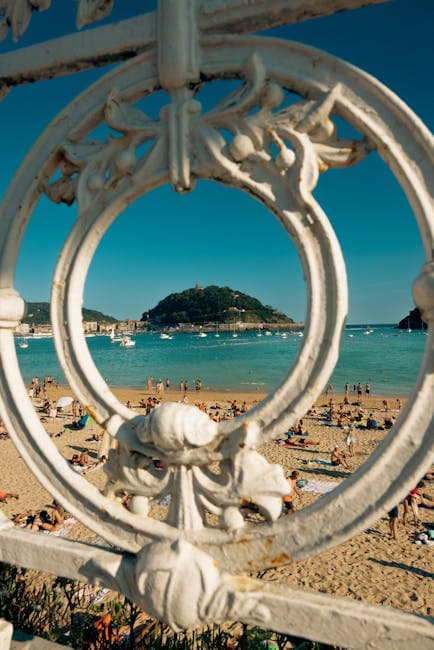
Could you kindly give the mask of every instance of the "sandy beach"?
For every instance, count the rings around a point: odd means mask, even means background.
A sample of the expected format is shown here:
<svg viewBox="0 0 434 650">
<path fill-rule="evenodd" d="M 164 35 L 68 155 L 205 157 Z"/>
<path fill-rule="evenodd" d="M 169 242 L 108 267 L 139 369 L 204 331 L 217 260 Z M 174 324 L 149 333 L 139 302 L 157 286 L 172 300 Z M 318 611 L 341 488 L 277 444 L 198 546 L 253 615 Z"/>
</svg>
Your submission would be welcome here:
<svg viewBox="0 0 434 650">
<path fill-rule="evenodd" d="M 340 546 L 308 560 L 268 571 L 263 579 L 276 581 L 300 588 L 344 596 L 371 603 L 382 604 L 422 615 L 434 615 L 434 598 L 432 590 L 434 546 L 416 545 L 415 540 L 417 534 L 426 530 L 426 525 L 434 527 L 434 509 L 420 507 L 421 524 L 417 525 L 408 522 L 405 528 L 402 523 L 403 508 L 401 504 L 396 541 L 390 538 L 387 515 L 383 517 L 373 526 Z M 384 430 L 355 430 L 354 457 L 349 459 L 351 469 L 321 465 L 316 462 L 319 458 L 328 459 L 335 444 L 346 452 L 345 435 L 343 428 L 326 426 L 322 416 L 330 398 L 323 395 L 317 401 L 315 414 L 303 417 L 303 429 L 308 432 L 307 440 L 314 444 L 308 447 L 284 447 L 273 442 L 265 445 L 260 451 L 270 462 L 279 463 L 287 476 L 294 470 L 298 470 L 302 479 L 321 489 L 343 480 L 361 465 L 388 432 Z M 10 439 L 0 440 L 0 490 L 19 494 L 19 500 L 12 499 L 1 505 L 3 513 L 12 518 L 17 512 L 42 510 L 51 504 L 52 498 L 40 485 L 27 468 Z M 97 460 L 100 443 L 88 439 L 102 431 L 95 423 L 80 432 L 64 428 L 72 419 L 58 418 L 43 423 L 49 435 L 63 433 L 53 439 L 60 453 L 67 459 L 87 446 L 91 459 Z M 249 409 L 265 396 L 260 392 L 191 392 L 187 396 L 190 405 L 202 400 L 207 407 L 219 405 L 223 414 L 235 398 L 240 406 L 245 401 Z M 382 396 L 363 396 L 362 404 L 365 414 L 372 413 L 380 425 L 385 415 L 398 415 L 396 398 L 387 396 L 389 411 L 385 411 Z M 145 413 L 144 409 L 138 407 L 140 401 L 156 394 L 145 389 L 115 388 L 113 392 L 121 402 L 131 401 L 138 413 Z M 91 541 L 96 535 L 77 522 L 70 529 L 67 537 Z M 303 491 L 301 501 L 294 496 L 296 509 L 304 508 L 322 496 L 319 492 Z M 104 470 L 85 475 L 91 483 L 102 489 L 106 481 Z M 59 396 L 72 395 L 70 389 L 63 387 L 47 389 L 48 398 L 55 401 Z M 170 390 L 162 396 L 163 401 L 181 401 L 184 395 L 176 390 Z M 434 500 L 434 482 L 427 482 L 422 492 Z M 355 397 L 350 394 L 348 409 L 355 413 Z M 334 403 L 341 404 L 343 396 L 334 395 Z"/>
</svg>

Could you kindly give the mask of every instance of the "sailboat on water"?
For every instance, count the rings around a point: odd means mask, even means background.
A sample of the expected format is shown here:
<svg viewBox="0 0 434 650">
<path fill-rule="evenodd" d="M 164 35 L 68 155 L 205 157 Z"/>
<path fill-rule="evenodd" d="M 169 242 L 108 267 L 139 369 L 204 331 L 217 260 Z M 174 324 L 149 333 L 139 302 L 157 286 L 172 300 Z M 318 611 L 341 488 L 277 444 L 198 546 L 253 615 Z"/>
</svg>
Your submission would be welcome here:
<svg viewBox="0 0 434 650">
<path fill-rule="evenodd" d="M 120 342 L 124 339 L 123 338 L 122 336 L 116 336 L 115 333 L 115 327 L 113 324 L 110 334 L 110 342 L 112 343 L 116 342 Z"/>
</svg>

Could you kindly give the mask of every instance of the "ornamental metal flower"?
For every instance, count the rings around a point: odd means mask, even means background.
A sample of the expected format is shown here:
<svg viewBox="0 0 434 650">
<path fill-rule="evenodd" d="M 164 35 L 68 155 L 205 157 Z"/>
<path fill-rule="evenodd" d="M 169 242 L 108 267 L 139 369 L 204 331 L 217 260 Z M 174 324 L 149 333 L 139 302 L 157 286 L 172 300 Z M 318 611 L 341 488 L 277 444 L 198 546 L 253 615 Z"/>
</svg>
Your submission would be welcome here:
<svg viewBox="0 0 434 650">
<path fill-rule="evenodd" d="M 282 498 L 291 490 L 280 466 L 270 464 L 252 448 L 257 442 L 257 426 L 246 423 L 228 442 L 222 434 L 217 423 L 195 407 L 168 403 L 157 408 L 137 430 L 137 448 L 133 449 L 121 442 L 116 451 L 112 452 L 107 467 L 110 479 L 106 494 L 113 497 L 126 493 L 131 495 L 130 509 L 137 514 L 145 515 L 149 512 L 149 498 L 158 499 L 171 495 L 166 523 L 185 529 L 201 529 L 206 523 L 207 513 L 217 515 L 227 529 L 235 529 L 244 525 L 244 519 L 239 510 L 245 502 L 254 503 L 269 522 L 275 520 L 281 515 Z M 163 464 L 156 467 L 155 458 Z"/>
</svg>

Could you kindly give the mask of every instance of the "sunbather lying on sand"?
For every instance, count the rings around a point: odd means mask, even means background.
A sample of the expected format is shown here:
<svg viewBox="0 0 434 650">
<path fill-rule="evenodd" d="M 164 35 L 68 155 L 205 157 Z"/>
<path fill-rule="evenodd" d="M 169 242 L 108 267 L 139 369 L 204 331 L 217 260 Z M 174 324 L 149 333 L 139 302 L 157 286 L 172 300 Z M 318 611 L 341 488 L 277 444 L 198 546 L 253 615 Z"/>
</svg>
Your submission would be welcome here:
<svg viewBox="0 0 434 650">
<path fill-rule="evenodd" d="M 318 441 L 307 440 L 305 437 L 301 437 L 294 439 L 289 438 L 286 440 L 282 440 L 280 439 L 276 440 L 276 443 L 282 446 L 293 447 L 307 447 L 320 444 L 320 442 Z"/>
<path fill-rule="evenodd" d="M 8 499 L 13 498 L 18 499 L 19 497 L 19 495 L 17 494 L 0 491 L 0 502 L 8 504 Z"/>
<path fill-rule="evenodd" d="M 28 524 L 27 528 L 33 531 L 38 531 L 42 530 L 52 532 L 59 530 L 60 526 L 59 524 L 53 523 L 52 519 L 49 514 L 46 510 L 42 510 L 39 514 L 34 517 L 33 521 Z"/>
<path fill-rule="evenodd" d="M 88 467 L 92 465 L 93 464 L 91 460 L 89 459 L 88 452 L 89 450 L 85 448 L 80 454 L 73 454 L 73 455 L 70 462 L 74 465 L 78 465 L 81 467 Z"/>
</svg>

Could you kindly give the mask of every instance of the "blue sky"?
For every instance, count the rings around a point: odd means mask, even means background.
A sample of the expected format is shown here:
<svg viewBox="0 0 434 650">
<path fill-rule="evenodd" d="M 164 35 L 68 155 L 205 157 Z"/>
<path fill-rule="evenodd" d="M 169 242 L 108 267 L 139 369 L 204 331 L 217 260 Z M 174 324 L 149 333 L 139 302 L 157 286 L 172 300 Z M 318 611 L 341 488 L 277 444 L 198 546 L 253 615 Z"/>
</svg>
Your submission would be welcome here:
<svg viewBox="0 0 434 650">
<path fill-rule="evenodd" d="M 242 193 L 205 181 L 191 194 L 180 196 L 167 186 L 132 204 L 106 234 L 92 262 L 86 286 L 84 305 L 121 318 L 137 318 L 169 293 L 199 284 L 228 286 L 254 296 L 298 320 L 304 320 L 306 288 L 295 249 L 273 216 L 254 200 Z M 412 307 L 411 286 L 424 261 L 421 241 L 412 212 L 399 185 L 375 153 L 353 169 L 330 171 L 321 176 L 315 195 L 335 228 L 346 260 L 350 294 L 349 323 L 397 322 Z M 434 65 L 432 46 L 434 3 L 430 0 L 399 0 L 269 31 L 270 35 L 307 43 L 341 57 L 374 75 L 408 103 L 429 127 L 433 129 Z M 75 95 L 104 73 L 100 69 L 14 89 L 0 104 L 3 128 L 1 195 L 33 142 L 50 121 Z M 27 301 L 49 300 L 52 275 L 60 249 L 75 219 L 76 207 L 57 206 L 42 198 L 25 235 L 16 275 L 15 286 Z M 27 32 L 15 48 L 74 31 L 75 1 L 61 0 L 45 13 L 35 15 Z M 156 4 L 136 0 L 118 0 L 111 20 L 130 16 Z M 9 38 L 0 47 L 2 53 L 13 47 Z"/>
</svg>

